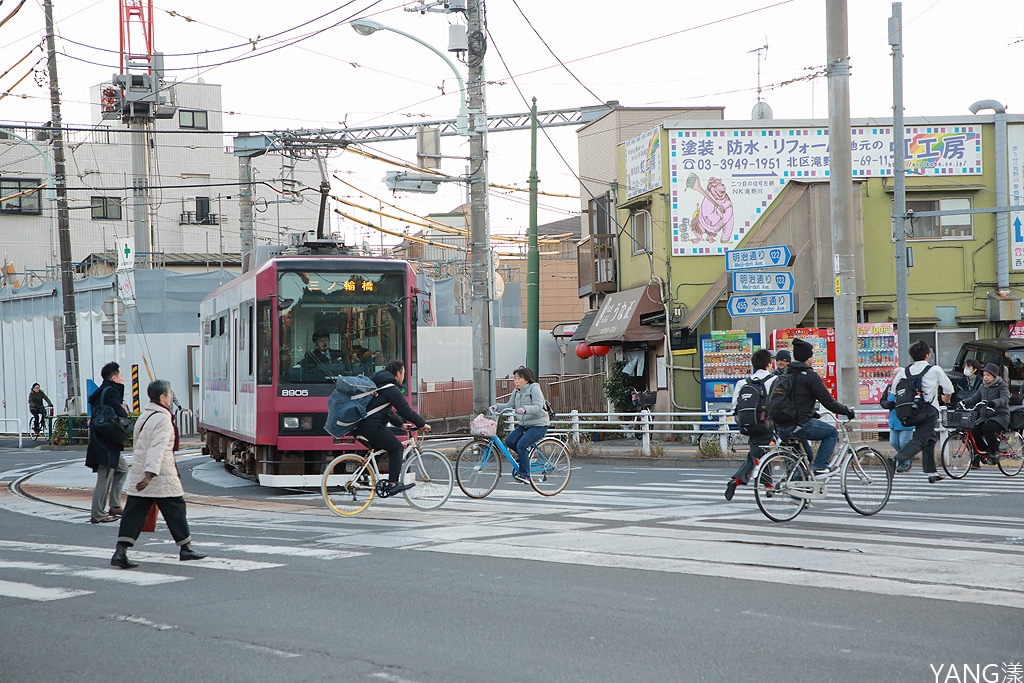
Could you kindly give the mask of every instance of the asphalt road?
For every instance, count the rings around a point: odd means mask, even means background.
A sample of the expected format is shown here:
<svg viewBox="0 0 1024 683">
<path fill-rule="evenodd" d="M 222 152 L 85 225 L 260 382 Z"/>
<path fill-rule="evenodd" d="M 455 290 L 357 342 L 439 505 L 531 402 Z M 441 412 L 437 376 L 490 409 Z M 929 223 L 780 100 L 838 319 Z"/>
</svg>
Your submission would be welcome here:
<svg viewBox="0 0 1024 683">
<path fill-rule="evenodd" d="M 108 566 L 117 532 L 115 526 L 87 523 L 92 474 L 81 465 L 82 454 L 25 448 L 0 451 L 0 673 L 10 681 L 106 681 L 130 676 L 155 681 L 599 681 L 965 681 L 964 667 L 983 669 L 1003 683 L 1009 666 L 1024 659 L 1024 541 L 1023 476 L 1009 480 L 990 467 L 959 481 L 928 485 L 919 470 L 896 478 L 892 500 L 881 514 L 867 519 L 852 512 L 837 492 L 786 525 L 773 524 L 760 514 L 748 489 L 727 504 L 721 494 L 729 470 L 632 468 L 587 463 L 576 468 L 567 491 L 546 499 L 504 477 L 492 497 L 474 502 L 457 491 L 438 512 L 416 512 L 400 499 L 377 502 L 355 520 L 331 517 L 313 492 L 268 491 L 232 477 L 205 457 L 180 458 L 195 546 L 211 554 L 207 560 L 182 564 L 162 522 L 131 554 L 142 566 L 125 572 Z M 956 665 L 959 677 L 947 680 L 948 666 Z"/>
</svg>

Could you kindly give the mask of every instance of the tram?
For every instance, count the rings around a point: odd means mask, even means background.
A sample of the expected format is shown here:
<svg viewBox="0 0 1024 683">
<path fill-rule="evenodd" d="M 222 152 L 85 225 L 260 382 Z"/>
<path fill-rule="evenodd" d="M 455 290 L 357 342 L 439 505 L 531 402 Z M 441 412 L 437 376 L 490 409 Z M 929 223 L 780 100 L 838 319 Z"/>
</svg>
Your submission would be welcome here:
<svg viewBox="0 0 1024 683">
<path fill-rule="evenodd" d="M 360 445 L 347 438 L 338 443 L 324 430 L 328 400 L 338 375 L 372 374 L 394 358 L 406 362 L 410 387 L 416 388 L 416 274 L 407 262 L 393 259 L 351 256 L 336 248 L 332 250 L 307 250 L 303 253 L 277 253 L 207 296 L 199 306 L 202 330 L 200 428 L 205 440 L 204 453 L 269 487 L 318 487 L 323 466 L 342 451 L 362 450 Z"/>
</svg>

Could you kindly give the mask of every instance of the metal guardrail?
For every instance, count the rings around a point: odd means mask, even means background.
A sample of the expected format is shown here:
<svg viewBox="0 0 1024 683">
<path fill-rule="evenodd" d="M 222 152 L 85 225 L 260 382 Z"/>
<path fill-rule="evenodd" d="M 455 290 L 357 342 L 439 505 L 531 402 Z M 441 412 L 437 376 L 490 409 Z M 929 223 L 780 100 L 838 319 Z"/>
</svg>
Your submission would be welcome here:
<svg viewBox="0 0 1024 683">
<path fill-rule="evenodd" d="M 175 418 L 180 436 L 189 436 L 197 434 L 196 425 L 196 417 L 194 412 L 188 409 L 182 408 L 176 411 Z"/>
<path fill-rule="evenodd" d="M 16 418 L 0 418 L 0 422 L 4 423 L 8 423 L 12 422 L 17 424 L 18 446 L 20 449 L 23 445 L 23 436 L 21 426 L 21 420 Z"/>
<path fill-rule="evenodd" d="M 575 410 L 566 413 L 557 414 L 549 426 L 554 433 L 563 434 L 574 443 L 578 443 L 589 434 L 628 434 L 638 437 L 641 455 L 649 456 L 651 451 L 651 440 L 653 435 L 667 435 L 696 438 L 709 433 L 719 433 L 722 452 L 728 452 L 729 435 L 737 435 L 738 431 L 733 424 L 731 411 L 721 411 L 657 413 L 644 411 L 637 413 L 582 412 Z M 880 409 L 857 411 L 862 430 L 888 434 L 888 411 Z M 515 426 L 515 415 L 509 417 L 511 427 Z M 939 427 L 941 441 L 946 430 Z M 824 412 L 824 416 L 831 417 L 830 413 Z"/>
</svg>

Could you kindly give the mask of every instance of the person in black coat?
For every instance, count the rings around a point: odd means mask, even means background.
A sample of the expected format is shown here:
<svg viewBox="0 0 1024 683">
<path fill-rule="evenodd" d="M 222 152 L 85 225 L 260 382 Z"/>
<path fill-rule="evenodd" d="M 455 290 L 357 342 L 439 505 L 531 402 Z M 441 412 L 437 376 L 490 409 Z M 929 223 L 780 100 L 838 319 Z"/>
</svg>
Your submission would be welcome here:
<svg viewBox="0 0 1024 683">
<path fill-rule="evenodd" d="M 384 370 L 374 373 L 371 378 L 378 387 L 386 387 L 379 390 L 367 406 L 367 416 L 360 421 L 353 432 L 366 438 L 374 449 L 385 450 L 389 453 L 388 494 L 391 495 L 412 487 L 413 483 L 399 482 L 403 451 L 403 445 L 387 427 L 388 422 L 400 428 L 405 422 L 412 423 L 417 428 L 429 433 L 430 426 L 408 403 L 400 388 L 406 377 L 405 363 L 396 359 L 386 365 Z"/>
<path fill-rule="evenodd" d="M 815 402 L 819 402 L 827 409 L 836 414 L 842 414 L 852 419 L 855 415 L 854 410 L 836 401 L 829 392 L 822 379 L 807 362 L 813 355 L 813 345 L 798 338 L 793 340 L 793 355 L 795 362 L 789 364 L 786 370 L 786 374 L 793 375 L 792 399 L 797 413 L 797 422 L 788 424 L 781 423 L 776 419 L 776 430 L 780 437 L 787 438 L 791 435 L 803 440 L 812 440 L 821 442 L 812 466 L 816 477 L 829 477 L 838 471 L 838 466 L 828 466 L 838 441 L 838 432 L 835 427 L 817 418 L 814 410 Z"/>
<path fill-rule="evenodd" d="M 97 473 L 97 481 L 93 495 L 90 522 L 95 523 L 107 523 L 117 521 L 123 510 L 121 499 L 123 486 L 129 470 L 126 460 L 122 455 L 123 443 L 113 443 L 102 438 L 91 427 L 85 465 Z M 127 417 L 128 411 L 123 399 L 124 391 L 123 376 L 116 361 L 105 365 L 101 370 L 102 384 L 88 399 L 94 416 L 102 402 L 111 407 L 118 416 Z"/>
<path fill-rule="evenodd" d="M 1000 442 L 999 435 L 1009 427 L 1009 407 L 1010 393 L 1006 382 L 1001 378 L 998 366 L 991 363 L 985 366 L 982 372 L 982 382 L 979 388 L 965 403 L 968 407 L 975 407 L 979 413 L 977 422 L 972 428 L 973 437 L 978 447 L 985 450 L 972 459 L 972 468 L 980 467 L 982 457 L 987 458 L 994 463 L 998 463 Z"/>
<path fill-rule="evenodd" d="M 976 359 L 969 359 L 965 361 L 963 370 L 964 376 L 956 385 L 957 394 L 956 398 L 958 402 L 962 402 L 966 405 L 970 406 L 975 404 L 978 400 L 977 396 L 982 384 L 982 372 L 980 362 Z"/>
</svg>

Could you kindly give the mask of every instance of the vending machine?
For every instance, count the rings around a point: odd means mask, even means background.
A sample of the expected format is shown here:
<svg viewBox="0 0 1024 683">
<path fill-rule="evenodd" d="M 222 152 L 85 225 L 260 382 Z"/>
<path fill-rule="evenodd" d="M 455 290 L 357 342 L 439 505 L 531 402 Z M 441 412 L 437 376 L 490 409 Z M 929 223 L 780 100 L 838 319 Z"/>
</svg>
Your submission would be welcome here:
<svg viewBox="0 0 1024 683">
<path fill-rule="evenodd" d="M 793 338 L 799 338 L 811 344 L 814 348 L 814 353 L 809 363 L 814 370 L 820 375 L 829 391 L 835 398 L 837 394 L 835 340 L 835 333 L 834 328 L 789 328 L 775 330 L 771 337 L 771 349 L 775 351 L 786 349 L 792 351 L 792 342 Z"/>
<path fill-rule="evenodd" d="M 894 323 L 869 323 L 867 324 L 858 324 L 858 336 L 859 396 L 861 404 L 878 404 L 884 389 L 889 383 L 895 372 L 899 358 Z"/>
<path fill-rule="evenodd" d="M 714 331 L 709 335 L 700 335 L 701 393 L 704 412 L 730 408 L 734 388 L 737 381 L 750 376 L 752 369 L 750 358 L 752 353 L 760 347 L 760 335 L 739 331 Z"/>
</svg>

